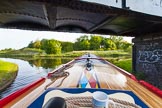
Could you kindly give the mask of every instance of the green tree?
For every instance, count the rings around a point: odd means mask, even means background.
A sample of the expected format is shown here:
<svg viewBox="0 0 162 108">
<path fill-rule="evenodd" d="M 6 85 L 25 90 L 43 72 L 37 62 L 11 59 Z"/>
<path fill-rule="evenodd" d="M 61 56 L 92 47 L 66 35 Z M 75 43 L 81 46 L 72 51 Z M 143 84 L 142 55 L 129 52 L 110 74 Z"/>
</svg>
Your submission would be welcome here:
<svg viewBox="0 0 162 108">
<path fill-rule="evenodd" d="M 78 38 L 77 37 L 77 42 L 80 42 L 85 40 L 89 40 L 87 35 L 84 35 L 82 36 Z"/>
<path fill-rule="evenodd" d="M 26 47 L 31 48 L 41 49 L 41 41 L 39 40 L 34 41 L 36 42 L 31 41 L 28 45 L 28 46 Z"/>
<path fill-rule="evenodd" d="M 122 45 L 121 42 L 123 41 L 123 37 L 121 36 L 110 36 L 110 38 L 116 45 L 117 50 L 118 49 L 122 49 Z"/>
<path fill-rule="evenodd" d="M 101 36 L 91 36 L 90 43 L 90 49 L 93 50 L 99 50 L 101 46 L 102 38 Z"/>
<path fill-rule="evenodd" d="M 90 46 L 90 44 L 88 40 L 84 40 L 81 42 L 80 43 L 81 50 L 89 50 Z"/>
<path fill-rule="evenodd" d="M 28 45 L 27 47 L 29 48 L 33 48 L 33 41 L 31 41 Z"/>
<path fill-rule="evenodd" d="M 124 51 L 128 52 L 128 53 L 132 54 L 132 45 L 131 45 L 127 47 Z"/>
<path fill-rule="evenodd" d="M 48 40 L 46 39 L 42 39 L 41 42 L 41 49 L 44 50 L 45 49 L 46 43 Z"/>
<path fill-rule="evenodd" d="M 42 45 L 43 51 L 44 49 L 46 53 L 49 54 L 60 54 L 61 52 L 61 47 L 62 49 L 61 44 L 61 43 L 56 40 L 52 39 L 50 40 L 44 40 L 43 43 L 43 47 Z"/>
<path fill-rule="evenodd" d="M 74 49 L 77 50 L 89 50 L 90 46 L 90 42 L 89 41 L 88 36 L 84 35 L 85 36 L 82 36 L 78 38 L 77 39 L 77 40 L 74 44 Z"/>
<path fill-rule="evenodd" d="M 75 42 L 73 46 L 74 50 L 79 51 L 80 49 L 80 44 L 79 46 L 80 43 L 79 42 Z"/>
<path fill-rule="evenodd" d="M 132 47 L 132 44 L 127 42 L 128 41 L 122 41 L 121 44 L 122 49 L 125 50 L 126 50 L 130 47 Z"/>
<path fill-rule="evenodd" d="M 36 40 L 33 44 L 33 48 L 40 49 L 41 49 L 41 41 L 40 40 Z"/>
<path fill-rule="evenodd" d="M 73 43 L 71 42 L 61 42 L 62 50 L 62 52 L 68 52 L 73 51 Z"/>
<path fill-rule="evenodd" d="M 107 38 L 103 38 L 102 43 L 102 47 L 106 50 L 115 50 L 116 49 L 116 45 L 111 39 Z"/>
</svg>

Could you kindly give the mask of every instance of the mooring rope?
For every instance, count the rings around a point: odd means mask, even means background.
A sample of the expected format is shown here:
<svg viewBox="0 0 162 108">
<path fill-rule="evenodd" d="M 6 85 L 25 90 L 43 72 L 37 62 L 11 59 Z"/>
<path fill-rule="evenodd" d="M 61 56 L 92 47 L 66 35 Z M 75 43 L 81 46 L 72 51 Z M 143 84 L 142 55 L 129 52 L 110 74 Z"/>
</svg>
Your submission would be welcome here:
<svg viewBox="0 0 162 108">
<path fill-rule="evenodd" d="M 92 107 L 92 97 L 69 97 L 65 98 L 67 106 L 67 108 L 73 108 L 88 107 Z M 108 98 L 111 100 L 115 103 L 115 105 L 112 103 L 111 102 L 108 106 L 108 108 L 141 108 L 141 107 L 135 104 L 125 101 L 113 98 Z"/>
<path fill-rule="evenodd" d="M 44 90 L 45 88 L 45 90 L 52 84 L 57 80 L 61 78 L 63 78 L 59 85 L 55 86 L 57 87 L 61 86 L 61 85 L 65 78 L 67 78 L 68 75 L 69 77 L 69 72 L 63 72 L 65 71 L 58 73 L 57 74 L 53 74 L 51 77 L 52 82 L 51 82 L 45 86 Z"/>
<path fill-rule="evenodd" d="M 60 83 L 59 85 L 55 86 L 56 87 L 62 86 L 61 85 L 65 79 L 69 76 L 70 73 L 65 71 L 66 70 L 70 68 L 75 64 L 73 63 L 74 61 L 70 62 L 68 64 L 64 65 L 60 68 L 54 72 L 52 73 L 51 74 L 49 78 L 53 81 L 51 82 L 45 86 L 44 90 L 45 88 L 45 90 L 57 80 L 61 78 L 63 78 Z"/>
</svg>

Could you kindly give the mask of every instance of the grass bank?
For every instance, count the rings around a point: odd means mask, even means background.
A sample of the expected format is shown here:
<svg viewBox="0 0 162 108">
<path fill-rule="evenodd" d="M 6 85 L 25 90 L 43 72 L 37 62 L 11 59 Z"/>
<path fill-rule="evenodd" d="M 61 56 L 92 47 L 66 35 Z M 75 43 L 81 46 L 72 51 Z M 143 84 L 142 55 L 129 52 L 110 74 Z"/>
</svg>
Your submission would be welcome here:
<svg viewBox="0 0 162 108">
<path fill-rule="evenodd" d="M 22 48 L 24 49 L 14 50 L 4 51 L 0 51 L 0 57 L 7 57 L 11 58 L 24 57 L 31 57 L 29 58 L 33 57 L 32 58 L 36 56 L 38 56 L 45 53 L 44 52 L 44 51 L 39 49 L 29 48 Z"/>
<path fill-rule="evenodd" d="M 77 57 L 82 55 L 86 53 L 91 53 L 101 57 L 107 57 L 111 58 L 118 57 L 126 57 L 126 56 L 130 57 L 131 55 L 127 52 L 125 52 L 121 50 L 112 50 L 110 51 L 74 51 L 66 53 L 61 54 L 61 56 L 62 56 Z"/>
<path fill-rule="evenodd" d="M 119 67 L 131 73 L 132 73 L 132 59 L 120 59 L 122 60 L 118 60 L 110 61 L 110 62 Z"/>
<path fill-rule="evenodd" d="M 119 59 L 116 59 L 112 60 L 108 60 L 108 61 L 121 68 L 134 75 L 135 75 L 138 80 L 146 80 L 146 75 L 142 72 L 136 72 L 132 71 L 132 59 L 123 59 L 117 60 Z"/>
<path fill-rule="evenodd" d="M 3 57 L 78 57 L 86 53 L 92 53 L 98 56 L 103 57 L 113 57 L 111 58 L 117 57 L 121 57 L 130 56 L 130 54 L 131 53 L 120 50 L 116 50 L 104 51 L 76 51 L 68 52 L 60 54 L 45 54 L 43 50 L 36 49 L 30 48 L 25 48 L 18 50 L 4 51 L 0 51 L 0 56 Z"/>
<path fill-rule="evenodd" d="M 0 90 L 4 89 L 6 86 L 10 85 L 11 82 L 12 84 L 12 82 L 15 78 L 17 74 L 18 68 L 18 66 L 17 65 L 13 63 L 7 62 L 0 60 Z"/>
</svg>

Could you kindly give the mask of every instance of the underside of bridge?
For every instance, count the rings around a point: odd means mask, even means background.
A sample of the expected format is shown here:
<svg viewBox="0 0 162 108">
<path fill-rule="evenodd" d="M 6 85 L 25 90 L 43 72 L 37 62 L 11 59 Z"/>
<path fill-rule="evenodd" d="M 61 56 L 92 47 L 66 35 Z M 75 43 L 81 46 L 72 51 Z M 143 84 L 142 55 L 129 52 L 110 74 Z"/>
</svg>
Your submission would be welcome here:
<svg viewBox="0 0 162 108">
<path fill-rule="evenodd" d="M 121 0 L 121 8 L 114 7 L 94 2 L 90 2 L 83 0 L 0 0 L 0 27 L 2 28 L 32 30 L 42 31 L 75 32 L 81 33 L 104 34 L 109 35 L 128 36 L 135 37 L 134 41 L 133 52 L 133 70 L 135 71 L 144 73 L 147 77 L 148 81 L 157 86 L 162 88 L 162 28 L 162 17 L 151 15 L 144 13 L 137 12 L 132 10 L 126 6 L 126 0 Z M 118 0 L 115 1 L 118 2 Z"/>
<path fill-rule="evenodd" d="M 118 35 L 129 36 L 133 36 L 137 37 L 150 34 L 151 33 L 157 33 L 162 32 L 161 30 L 162 26 L 162 18 L 141 13 L 130 10 L 126 8 L 123 8 L 123 9 L 105 5 L 103 5 L 95 3 L 86 2 L 75 0 L 4 0 L 0 1 L 0 27 L 3 28 L 12 28 L 32 30 L 43 30 L 72 32 L 81 32 L 88 33 L 107 34 Z"/>
</svg>

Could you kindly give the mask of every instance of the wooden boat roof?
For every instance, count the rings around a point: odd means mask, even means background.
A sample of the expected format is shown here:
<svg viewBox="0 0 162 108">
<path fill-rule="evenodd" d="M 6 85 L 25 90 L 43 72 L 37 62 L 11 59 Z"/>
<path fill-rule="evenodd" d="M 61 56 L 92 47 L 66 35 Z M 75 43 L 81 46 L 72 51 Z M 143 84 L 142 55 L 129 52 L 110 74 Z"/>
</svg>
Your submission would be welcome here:
<svg viewBox="0 0 162 108">
<path fill-rule="evenodd" d="M 76 59 L 68 64 L 64 66 L 63 66 L 65 72 L 69 72 L 68 76 L 64 79 L 65 78 L 59 78 L 58 80 L 48 87 L 48 88 L 52 87 L 67 88 L 97 88 L 113 90 L 122 90 L 131 91 L 139 97 L 148 107 L 155 108 L 162 107 L 161 98 L 159 94 L 159 96 L 148 89 L 139 83 L 141 82 L 139 81 L 131 74 L 121 69 L 99 57 L 92 54 L 86 54 Z M 89 58 L 92 65 L 92 70 L 87 70 L 85 65 L 87 62 L 87 58 Z M 87 79 L 89 83 L 89 84 L 84 85 L 86 81 Z M 95 80 L 95 81 L 90 78 L 91 74 Z M 60 72 L 63 70 L 63 69 L 60 70 L 55 73 Z M 71 66 L 70 67 L 70 68 L 67 67 Z M 93 83 L 93 84 L 90 83 L 94 82 Z M 96 84 L 95 82 L 96 80 Z"/>
<path fill-rule="evenodd" d="M 147 14 L 133 11 L 128 8 L 119 8 L 106 5 L 100 4 L 94 2 L 90 2 L 78 0 L 22 0 L 16 0 L 12 1 L 8 0 L 0 0 L 0 28 L 6 28 L 13 29 L 11 28 L 30 30 L 56 31 L 61 32 L 59 31 L 68 32 L 90 33 L 101 34 L 115 35 L 132 36 L 137 36 L 135 37 L 142 36 L 152 34 L 161 34 L 162 22 L 162 18 L 157 16 Z"/>
</svg>

